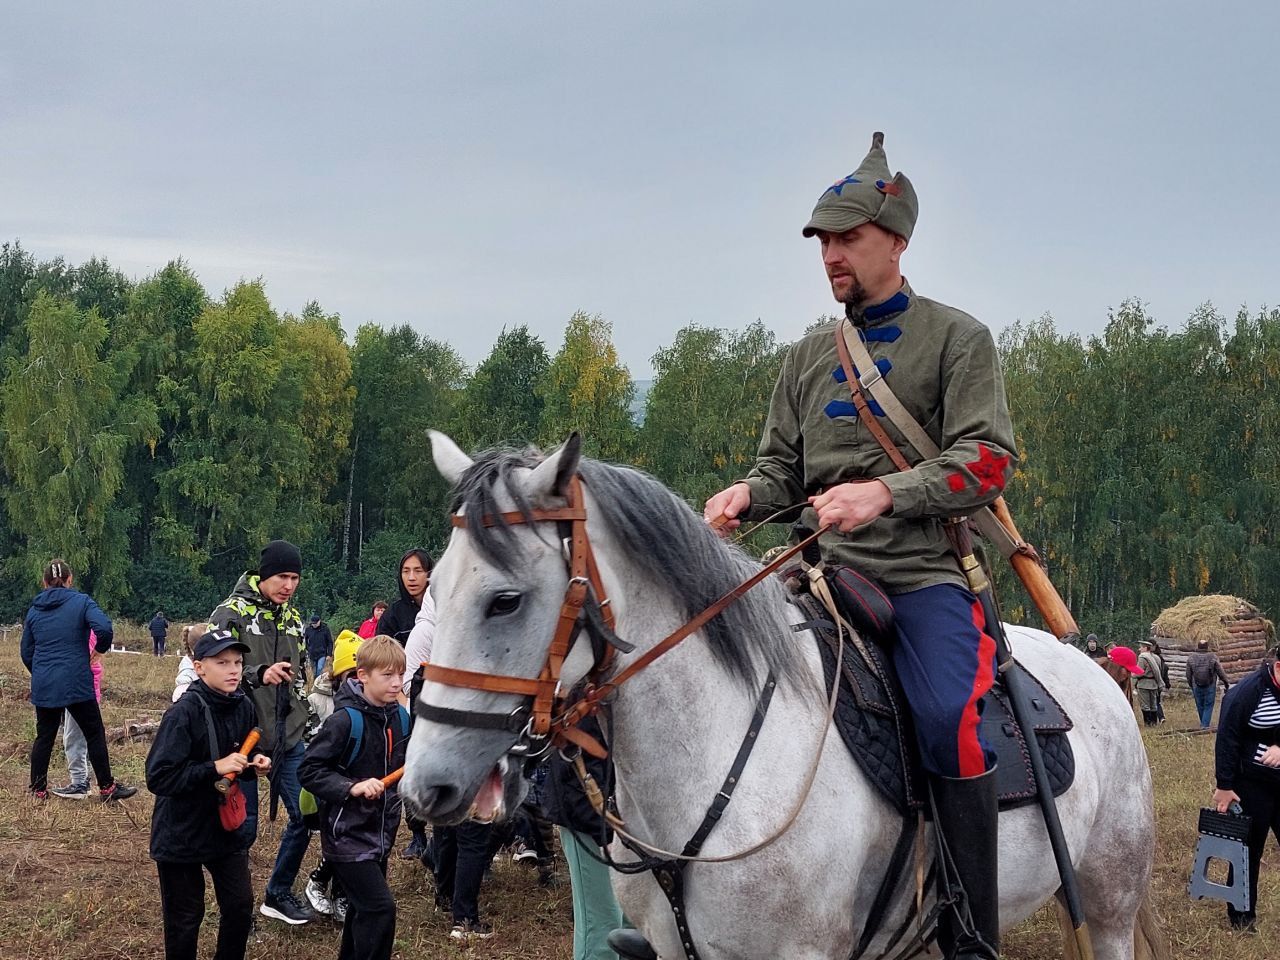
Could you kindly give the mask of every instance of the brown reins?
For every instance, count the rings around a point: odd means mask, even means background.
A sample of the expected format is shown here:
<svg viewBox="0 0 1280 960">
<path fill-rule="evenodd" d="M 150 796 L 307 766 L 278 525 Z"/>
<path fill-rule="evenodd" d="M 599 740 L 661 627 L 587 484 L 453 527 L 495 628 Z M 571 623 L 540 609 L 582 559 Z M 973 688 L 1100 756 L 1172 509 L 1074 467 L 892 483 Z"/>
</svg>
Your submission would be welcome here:
<svg viewBox="0 0 1280 960">
<path fill-rule="evenodd" d="M 561 670 L 589 606 L 597 608 L 610 635 L 615 622 L 586 530 L 587 517 L 581 478 L 575 474 L 566 486 L 566 506 L 482 515 L 477 521 L 486 527 L 544 522 L 567 525 L 569 535 L 564 537 L 569 577 L 554 634 L 537 678 L 478 672 L 428 663 L 424 668 L 424 679 L 450 686 L 520 696 L 532 701 L 504 715 L 432 706 L 419 700 L 414 706 L 415 714 L 425 719 L 465 727 L 506 730 L 525 740 L 549 740 L 549 746 L 575 746 L 603 759 L 607 752 L 576 726 L 599 709 L 621 686 L 704 626 L 826 531 L 825 527 L 785 550 L 745 581 L 730 590 L 611 678 L 617 644 L 606 644 L 596 657 L 580 696 L 570 705 L 560 689 Z M 454 513 L 451 525 L 464 530 L 477 519 Z"/>
</svg>

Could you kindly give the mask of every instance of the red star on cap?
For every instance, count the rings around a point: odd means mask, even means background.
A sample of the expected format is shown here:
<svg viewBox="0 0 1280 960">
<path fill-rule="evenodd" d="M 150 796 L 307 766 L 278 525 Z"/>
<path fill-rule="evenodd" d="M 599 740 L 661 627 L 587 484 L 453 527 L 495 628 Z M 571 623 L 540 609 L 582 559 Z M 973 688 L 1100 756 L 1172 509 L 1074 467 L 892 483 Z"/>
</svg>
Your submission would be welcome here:
<svg viewBox="0 0 1280 960">
<path fill-rule="evenodd" d="M 980 482 L 979 494 L 986 493 L 990 488 L 1000 492 L 1005 487 L 1005 473 L 1010 461 L 1010 455 L 994 455 L 987 446 L 979 446 L 979 460 L 964 464 Z"/>
</svg>

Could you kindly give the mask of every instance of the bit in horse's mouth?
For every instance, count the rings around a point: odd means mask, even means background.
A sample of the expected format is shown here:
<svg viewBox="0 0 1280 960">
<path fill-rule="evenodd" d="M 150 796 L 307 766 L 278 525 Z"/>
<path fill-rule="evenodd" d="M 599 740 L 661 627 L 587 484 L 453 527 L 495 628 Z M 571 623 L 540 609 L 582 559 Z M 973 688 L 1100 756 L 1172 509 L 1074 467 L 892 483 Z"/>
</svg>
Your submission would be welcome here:
<svg viewBox="0 0 1280 960">
<path fill-rule="evenodd" d="M 505 811 L 505 777 L 508 766 L 507 758 L 502 756 L 494 766 L 479 788 L 468 813 L 468 818 L 484 823 L 488 823 L 500 819 Z"/>
</svg>

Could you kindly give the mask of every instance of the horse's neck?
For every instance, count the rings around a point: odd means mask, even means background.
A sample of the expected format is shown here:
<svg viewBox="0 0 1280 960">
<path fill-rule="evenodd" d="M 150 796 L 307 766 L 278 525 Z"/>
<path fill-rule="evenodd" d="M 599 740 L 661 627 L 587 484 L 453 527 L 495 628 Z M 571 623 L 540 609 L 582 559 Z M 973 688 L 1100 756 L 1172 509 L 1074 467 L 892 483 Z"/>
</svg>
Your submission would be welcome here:
<svg viewBox="0 0 1280 960">
<path fill-rule="evenodd" d="M 678 850 L 695 830 L 724 781 L 745 738 L 765 679 L 762 673 L 755 689 L 730 677 L 713 656 L 701 637 L 696 635 L 640 673 L 620 691 L 614 705 L 610 732 L 618 785 L 619 810 L 633 832 L 654 843 Z M 765 783 L 782 797 L 795 793 L 790 782 L 803 780 L 805 762 L 812 754 L 822 716 L 820 699 L 782 684 L 777 689 L 743 788 L 755 791 Z M 646 649 L 684 622 L 662 596 L 632 596 L 627 610 L 643 612 L 619 621 L 620 634 Z M 778 755 L 789 752 L 785 764 L 775 762 Z"/>
</svg>

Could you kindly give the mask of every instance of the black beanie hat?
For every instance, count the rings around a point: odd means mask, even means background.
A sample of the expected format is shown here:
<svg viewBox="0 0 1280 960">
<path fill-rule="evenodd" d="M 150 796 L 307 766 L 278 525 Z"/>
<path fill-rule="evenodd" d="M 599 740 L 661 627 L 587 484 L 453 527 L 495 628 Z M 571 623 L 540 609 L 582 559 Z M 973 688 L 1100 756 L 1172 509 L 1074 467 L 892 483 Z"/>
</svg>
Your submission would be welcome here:
<svg viewBox="0 0 1280 960">
<path fill-rule="evenodd" d="M 262 549 L 258 571 L 259 579 L 265 579 L 281 573 L 302 573 L 302 559 L 299 549 L 290 542 L 282 540 L 273 540 Z"/>
</svg>

